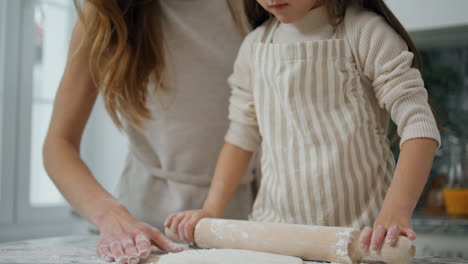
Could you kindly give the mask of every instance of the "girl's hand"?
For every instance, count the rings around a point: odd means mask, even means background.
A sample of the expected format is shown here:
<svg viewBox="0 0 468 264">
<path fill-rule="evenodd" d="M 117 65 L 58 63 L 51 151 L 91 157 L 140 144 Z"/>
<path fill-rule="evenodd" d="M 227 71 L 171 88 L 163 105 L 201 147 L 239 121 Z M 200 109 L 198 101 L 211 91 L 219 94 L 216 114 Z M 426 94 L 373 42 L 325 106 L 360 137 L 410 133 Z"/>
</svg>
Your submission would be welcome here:
<svg viewBox="0 0 468 264">
<path fill-rule="evenodd" d="M 150 255 L 152 243 L 164 251 L 173 252 L 180 252 L 187 247 L 178 245 L 168 239 L 158 230 L 134 218 L 123 206 L 119 206 L 108 211 L 108 212 L 97 217 L 95 222 L 99 228 L 100 234 L 96 249 L 98 255 L 106 261 L 127 264 L 134 264 L 139 263 L 140 259 L 145 259 Z"/>
<path fill-rule="evenodd" d="M 166 219 L 165 226 L 171 230 L 173 234 L 174 234 L 182 241 L 191 242 L 195 242 L 194 235 L 194 231 L 197 223 L 203 218 L 217 218 L 222 217 L 220 215 L 205 209 L 199 210 L 191 210 L 172 214 Z"/>
<path fill-rule="evenodd" d="M 360 237 L 360 246 L 362 250 L 366 250 L 369 248 L 373 251 L 379 251 L 382 247 L 384 243 L 386 243 L 392 246 L 395 246 L 398 238 L 400 235 L 405 236 L 412 240 L 416 240 L 416 234 L 412 227 L 411 221 L 411 217 L 404 214 L 386 214 L 385 212 L 381 212 L 381 213 L 374 223 L 374 228 L 369 227 L 365 227 L 362 231 Z"/>
</svg>

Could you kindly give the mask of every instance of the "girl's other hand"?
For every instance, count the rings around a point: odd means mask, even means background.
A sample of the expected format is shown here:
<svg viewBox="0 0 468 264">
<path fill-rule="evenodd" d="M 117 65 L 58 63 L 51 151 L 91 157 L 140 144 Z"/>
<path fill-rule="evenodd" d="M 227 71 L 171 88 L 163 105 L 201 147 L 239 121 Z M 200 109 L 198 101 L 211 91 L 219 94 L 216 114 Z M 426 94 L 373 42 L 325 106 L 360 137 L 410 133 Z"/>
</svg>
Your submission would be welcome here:
<svg viewBox="0 0 468 264">
<path fill-rule="evenodd" d="M 150 255 L 152 243 L 164 251 L 171 252 L 178 252 L 186 249 L 186 247 L 175 244 L 164 236 L 159 230 L 141 222 L 132 216 L 122 205 L 117 208 L 114 208 L 98 217 L 95 221 L 99 228 L 100 234 L 96 249 L 97 254 L 106 261 L 111 262 L 115 262 L 121 264 L 134 264 L 139 263 L 140 259 L 145 259 Z"/>
<path fill-rule="evenodd" d="M 385 242 L 391 246 L 395 246 L 399 236 L 405 236 L 412 240 L 416 240 L 416 234 L 412 227 L 411 221 L 411 217 L 403 215 L 397 214 L 386 214 L 382 212 L 376 220 L 373 228 L 369 227 L 365 227 L 362 231 L 360 237 L 360 246 L 362 250 L 366 250 L 370 248 L 373 251 L 380 251 Z"/>
<path fill-rule="evenodd" d="M 217 218 L 222 217 L 215 213 L 205 209 L 199 210 L 191 210 L 172 214 L 166 219 L 165 226 L 175 235 L 182 241 L 191 242 L 195 243 L 194 232 L 195 228 L 198 222 L 203 218 Z"/>
</svg>

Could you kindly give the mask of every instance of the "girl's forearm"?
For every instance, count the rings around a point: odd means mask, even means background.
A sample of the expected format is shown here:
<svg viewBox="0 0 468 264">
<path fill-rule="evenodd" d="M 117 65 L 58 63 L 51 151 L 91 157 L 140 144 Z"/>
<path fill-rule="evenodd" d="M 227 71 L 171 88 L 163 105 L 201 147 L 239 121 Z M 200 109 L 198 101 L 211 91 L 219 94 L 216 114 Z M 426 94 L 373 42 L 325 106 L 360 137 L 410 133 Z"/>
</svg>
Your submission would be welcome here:
<svg viewBox="0 0 468 264">
<path fill-rule="evenodd" d="M 253 153 L 242 149 L 236 146 L 226 142 L 223 147 L 220 153 L 208 196 L 204 204 L 203 209 L 210 211 L 217 217 L 222 217 L 229 201 L 232 197 L 246 171 L 248 165 Z"/>
<path fill-rule="evenodd" d="M 435 140 L 427 138 L 420 138 L 406 141 L 402 145 L 397 167 L 390 187 L 387 193 L 382 209 L 382 211 L 397 211 L 411 217 L 411 216 L 429 175 L 437 146 L 437 142 Z"/>
</svg>

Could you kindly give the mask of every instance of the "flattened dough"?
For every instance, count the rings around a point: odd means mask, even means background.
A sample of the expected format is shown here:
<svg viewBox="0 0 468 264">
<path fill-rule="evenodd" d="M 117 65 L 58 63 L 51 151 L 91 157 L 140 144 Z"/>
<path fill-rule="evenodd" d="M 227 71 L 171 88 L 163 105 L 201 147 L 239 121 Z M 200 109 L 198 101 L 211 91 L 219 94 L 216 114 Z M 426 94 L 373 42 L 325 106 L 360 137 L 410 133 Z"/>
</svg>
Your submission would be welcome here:
<svg viewBox="0 0 468 264">
<path fill-rule="evenodd" d="M 266 253 L 247 250 L 223 249 L 211 249 L 207 250 L 188 250 L 183 252 L 164 255 L 155 264 L 229 264 L 240 264 L 238 263 L 247 264 L 303 264 L 303 262 L 300 258 L 288 256 Z"/>
</svg>

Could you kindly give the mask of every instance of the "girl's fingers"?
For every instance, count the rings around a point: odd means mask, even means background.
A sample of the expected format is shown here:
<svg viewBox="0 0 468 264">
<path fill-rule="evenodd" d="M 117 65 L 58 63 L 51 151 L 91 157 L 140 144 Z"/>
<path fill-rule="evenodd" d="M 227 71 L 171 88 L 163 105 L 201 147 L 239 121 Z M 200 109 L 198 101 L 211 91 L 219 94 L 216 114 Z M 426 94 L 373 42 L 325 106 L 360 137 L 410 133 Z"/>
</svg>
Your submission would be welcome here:
<svg viewBox="0 0 468 264">
<path fill-rule="evenodd" d="M 377 251 L 381 249 L 386 233 L 386 227 L 385 229 L 382 225 L 378 225 L 378 226 L 374 228 L 374 232 L 373 232 L 371 241 L 371 245 L 370 247 L 372 251 Z"/>
<path fill-rule="evenodd" d="M 402 232 L 411 240 L 415 240 L 416 238 L 416 232 L 411 228 L 407 228 Z"/>
<path fill-rule="evenodd" d="M 128 258 L 125 256 L 122 245 L 121 245 L 120 241 L 116 240 L 115 240 L 111 242 L 110 246 L 110 250 L 116 263 L 121 264 L 127 264 L 128 262 Z"/>
<path fill-rule="evenodd" d="M 366 227 L 361 231 L 359 243 L 362 250 L 367 250 L 369 247 L 371 241 L 373 230 L 371 227 Z"/>
<path fill-rule="evenodd" d="M 179 239 L 183 241 L 187 241 L 186 235 L 185 232 L 185 227 L 184 229 L 185 224 L 187 221 L 188 216 L 184 216 L 184 217 L 180 222 L 178 226 L 178 229 Z"/>
<path fill-rule="evenodd" d="M 177 214 L 172 221 L 170 228 L 172 232 L 180 238 L 179 234 L 178 233 L 179 224 L 182 219 L 183 221 L 184 215 L 183 211 L 182 213 Z"/>
<path fill-rule="evenodd" d="M 151 243 L 149 239 L 146 235 L 142 234 L 138 234 L 135 238 L 136 247 L 138 252 L 138 257 L 145 259 L 150 255 L 151 251 Z"/>
<path fill-rule="evenodd" d="M 395 225 L 393 225 L 388 229 L 386 237 L 385 242 L 391 246 L 395 246 L 397 240 L 401 232 L 401 231 L 399 227 Z"/>
<path fill-rule="evenodd" d="M 199 218 L 198 216 L 194 214 L 186 223 L 184 228 L 186 237 L 187 238 L 189 242 L 195 242 L 194 235 L 194 230 Z"/>
</svg>

